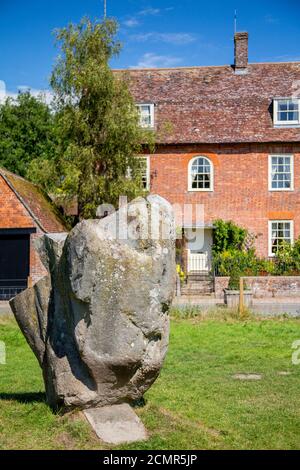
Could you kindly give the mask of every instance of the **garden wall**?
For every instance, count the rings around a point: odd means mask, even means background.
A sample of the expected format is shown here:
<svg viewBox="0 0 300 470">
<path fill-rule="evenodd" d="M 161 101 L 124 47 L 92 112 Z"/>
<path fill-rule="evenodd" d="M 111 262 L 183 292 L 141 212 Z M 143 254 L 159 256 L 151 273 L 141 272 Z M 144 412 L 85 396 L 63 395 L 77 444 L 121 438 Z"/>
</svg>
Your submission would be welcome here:
<svg viewBox="0 0 300 470">
<path fill-rule="evenodd" d="M 252 290 L 255 298 L 274 297 L 300 297 L 300 276 L 261 276 L 257 277 L 244 277 L 246 286 Z M 217 298 L 223 298 L 223 290 L 228 287 L 229 277 L 215 277 L 215 294 Z"/>
</svg>

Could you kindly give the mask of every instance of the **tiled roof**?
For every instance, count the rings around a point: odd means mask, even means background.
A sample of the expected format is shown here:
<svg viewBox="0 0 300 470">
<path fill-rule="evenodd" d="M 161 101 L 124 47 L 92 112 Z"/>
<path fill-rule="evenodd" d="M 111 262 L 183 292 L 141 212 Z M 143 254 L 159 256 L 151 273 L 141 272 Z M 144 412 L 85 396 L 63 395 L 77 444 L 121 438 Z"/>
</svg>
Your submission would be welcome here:
<svg viewBox="0 0 300 470">
<path fill-rule="evenodd" d="M 163 69 L 145 69 L 122 71 L 115 72 L 129 78 L 130 88 L 137 103 L 154 103 L 157 135 L 157 143 L 220 143 L 243 142 L 294 142 L 300 140 L 300 128 L 274 128 L 272 113 L 273 98 L 280 97 L 300 96 L 300 62 L 272 63 L 248 64 L 247 74 L 236 74 L 232 66 L 202 67 Z"/>
<path fill-rule="evenodd" d="M 42 230 L 47 233 L 64 232 L 69 231 L 61 215 L 45 192 L 40 189 L 39 187 L 28 181 L 0 167 L 0 174 L 9 185 L 19 199 Z"/>
</svg>

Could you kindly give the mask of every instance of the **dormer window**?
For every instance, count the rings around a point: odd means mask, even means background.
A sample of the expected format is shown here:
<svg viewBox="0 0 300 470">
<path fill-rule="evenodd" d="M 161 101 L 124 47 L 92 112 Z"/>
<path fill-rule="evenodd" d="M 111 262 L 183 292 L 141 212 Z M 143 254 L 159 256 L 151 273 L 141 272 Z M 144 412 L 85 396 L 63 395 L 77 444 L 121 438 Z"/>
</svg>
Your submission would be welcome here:
<svg viewBox="0 0 300 470">
<path fill-rule="evenodd" d="M 277 125 L 283 126 L 300 125 L 300 98 L 282 98 L 274 100 L 274 124 Z"/>
<path fill-rule="evenodd" d="M 140 123 L 141 127 L 146 128 L 154 128 L 154 104 L 137 104 L 137 109 L 139 110 L 140 116 Z"/>
</svg>

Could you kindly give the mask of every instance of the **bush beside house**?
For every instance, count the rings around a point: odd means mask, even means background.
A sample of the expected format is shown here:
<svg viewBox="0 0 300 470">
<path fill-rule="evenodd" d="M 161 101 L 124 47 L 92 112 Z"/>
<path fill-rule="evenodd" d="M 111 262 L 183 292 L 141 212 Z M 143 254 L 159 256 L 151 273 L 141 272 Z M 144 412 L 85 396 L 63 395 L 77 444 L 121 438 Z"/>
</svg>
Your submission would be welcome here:
<svg viewBox="0 0 300 470">
<path fill-rule="evenodd" d="M 248 231 L 239 227 L 232 222 L 228 222 L 217 220 L 214 225 L 213 266 L 215 273 L 219 276 L 230 276 L 229 288 L 236 289 L 240 276 L 292 276 L 300 274 L 300 237 L 293 245 L 283 242 L 276 256 L 272 259 L 264 259 L 257 256 L 254 245 L 255 236 L 248 233 Z"/>
</svg>

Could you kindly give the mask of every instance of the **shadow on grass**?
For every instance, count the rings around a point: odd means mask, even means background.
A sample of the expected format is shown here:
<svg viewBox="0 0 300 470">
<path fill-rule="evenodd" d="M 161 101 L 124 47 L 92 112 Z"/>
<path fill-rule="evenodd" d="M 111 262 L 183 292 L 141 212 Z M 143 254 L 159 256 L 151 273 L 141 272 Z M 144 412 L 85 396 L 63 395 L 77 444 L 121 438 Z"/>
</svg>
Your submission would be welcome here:
<svg viewBox="0 0 300 470">
<path fill-rule="evenodd" d="M 15 401 L 25 404 L 27 403 L 42 402 L 46 402 L 46 397 L 45 393 L 41 392 L 33 393 L 1 393 L 0 391 L 0 400 Z"/>
</svg>

